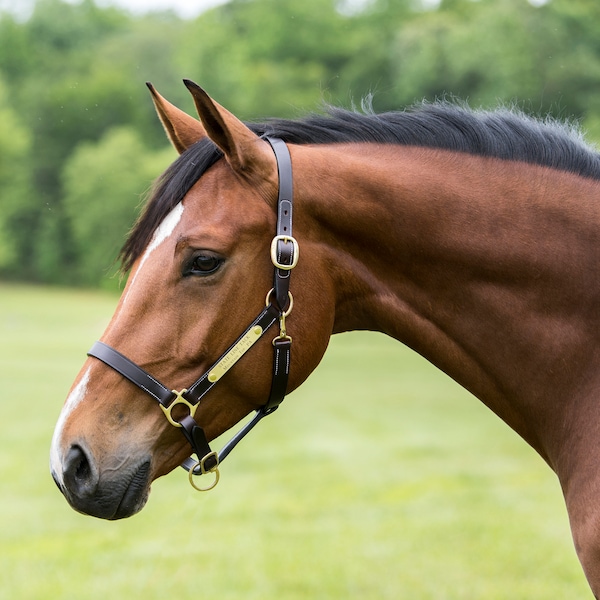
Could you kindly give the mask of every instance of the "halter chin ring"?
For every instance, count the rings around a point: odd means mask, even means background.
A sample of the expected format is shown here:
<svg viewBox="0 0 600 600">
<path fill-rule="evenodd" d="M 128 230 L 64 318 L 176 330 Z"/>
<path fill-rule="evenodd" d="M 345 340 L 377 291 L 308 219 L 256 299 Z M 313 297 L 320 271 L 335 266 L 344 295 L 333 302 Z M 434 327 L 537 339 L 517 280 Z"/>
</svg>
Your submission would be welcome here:
<svg viewBox="0 0 600 600">
<path fill-rule="evenodd" d="M 196 461 L 194 465 L 189 469 L 188 476 L 189 481 L 193 488 L 200 492 L 212 490 L 217 485 L 220 479 L 220 473 L 218 468 L 219 464 L 219 457 L 217 452 L 213 451 L 205 456 L 200 460 Z M 197 485 L 194 479 L 195 475 L 200 476 L 209 473 L 214 473 L 214 480 L 206 486 L 202 487 Z M 212 459 L 216 461 L 215 465 L 208 469 L 205 466 L 207 460 Z"/>
<path fill-rule="evenodd" d="M 184 388 L 179 392 L 172 390 L 176 397 L 168 406 L 164 406 L 163 404 L 159 404 L 167 419 L 173 426 L 178 427 L 183 427 L 180 423 L 174 420 L 172 416 L 172 411 L 175 406 L 182 404 L 188 407 L 190 416 L 194 417 L 199 404 L 192 404 L 182 396 L 188 390 Z"/>
</svg>

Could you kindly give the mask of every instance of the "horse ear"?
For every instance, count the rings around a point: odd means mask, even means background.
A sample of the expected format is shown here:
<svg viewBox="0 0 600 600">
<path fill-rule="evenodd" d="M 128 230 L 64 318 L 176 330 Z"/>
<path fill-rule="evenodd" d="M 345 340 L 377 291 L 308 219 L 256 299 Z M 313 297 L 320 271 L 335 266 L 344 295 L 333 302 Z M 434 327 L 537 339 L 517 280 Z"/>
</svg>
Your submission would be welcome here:
<svg viewBox="0 0 600 600">
<path fill-rule="evenodd" d="M 189 147 L 207 135 L 202 123 L 197 119 L 192 117 L 169 102 L 158 93 L 152 84 L 148 82 L 146 85 L 150 90 L 155 108 L 161 122 L 170 141 L 180 155 Z"/>
<path fill-rule="evenodd" d="M 211 99 L 205 91 L 192 81 L 184 79 L 184 83 L 192 95 L 200 118 L 209 137 L 223 152 L 227 160 L 234 171 L 242 175 L 247 175 L 259 173 L 263 176 L 274 171 L 275 159 L 270 146 L 230 112 Z"/>
</svg>

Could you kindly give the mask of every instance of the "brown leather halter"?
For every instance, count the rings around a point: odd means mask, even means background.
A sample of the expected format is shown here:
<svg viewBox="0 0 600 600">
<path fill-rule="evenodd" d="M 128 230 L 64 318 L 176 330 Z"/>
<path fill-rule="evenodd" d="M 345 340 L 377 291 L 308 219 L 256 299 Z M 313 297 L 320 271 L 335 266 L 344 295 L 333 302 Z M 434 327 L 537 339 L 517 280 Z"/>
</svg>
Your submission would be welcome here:
<svg viewBox="0 0 600 600">
<path fill-rule="evenodd" d="M 287 335 L 285 321 L 293 306 L 293 299 L 289 291 L 291 270 L 296 266 L 299 255 L 298 243 L 292 236 L 293 183 L 292 178 L 291 158 L 286 145 L 280 138 L 265 137 L 274 151 L 278 167 L 279 185 L 277 211 L 277 231 L 271 245 L 271 259 L 275 268 L 273 288 L 268 292 L 264 309 L 230 348 L 214 363 L 212 367 L 188 388 L 180 391 L 171 390 L 135 363 L 111 347 L 98 340 L 87 354 L 102 361 L 157 400 L 170 423 L 181 429 L 197 458 L 187 458 L 182 465 L 189 473 L 190 483 L 200 491 L 212 489 L 219 480 L 218 466 L 259 421 L 276 410 L 285 397 L 290 364 L 291 338 Z M 204 431 L 194 418 L 197 407 L 203 398 L 221 378 L 266 332 L 277 321 L 280 326 L 280 333 L 273 341 L 274 351 L 272 384 L 268 400 L 245 425 L 218 453 L 211 450 Z M 196 485 L 192 476 L 208 473 L 214 473 L 215 478 L 211 485 L 201 488 Z M 177 405 L 184 405 L 187 415 L 181 418 L 174 419 L 172 411 Z"/>
</svg>

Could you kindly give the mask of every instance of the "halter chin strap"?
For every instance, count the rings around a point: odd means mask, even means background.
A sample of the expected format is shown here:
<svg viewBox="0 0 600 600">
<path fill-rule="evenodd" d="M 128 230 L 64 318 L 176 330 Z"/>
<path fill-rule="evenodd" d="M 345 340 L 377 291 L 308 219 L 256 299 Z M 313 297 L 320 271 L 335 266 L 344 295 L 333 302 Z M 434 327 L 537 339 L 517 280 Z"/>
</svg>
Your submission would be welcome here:
<svg viewBox="0 0 600 600">
<path fill-rule="evenodd" d="M 157 401 L 171 424 L 180 428 L 199 460 L 187 458 L 182 465 L 189 473 L 190 484 L 201 491 L 213 488 L 219 480 L 218 466 L 259 421 L 276 410 L 285 397 L 290 367 L 291 338 L 287 335 L 285 321 L 294 306 L 289 287 L 291 270 L 296 266 L 299 255 L 299 247 L 292 234 L 293 185 L 290 153 L 286 145 L 280 138 L 265 137 L 274 150 L 278 168 L 279 184 L 277 212 L 277 229 L 271 245 L 271 259 L 275 268 L 273 287 L 266 296 L 266 306 L 230 348 L 215 362 L 213 366 L 189 387 L 178 392 L 170 389 L 132 361 L 108 345 L 98 341 L 91 348 L 88 355 L 99 359 L 150 395 Z M 204 396 L 277 321 L 280 327 L 279 335 L 273 340 L 274 350 L 272 384 L 268 400 L 245 425 L 218 453 L 212 451 L 202 428 L 194 418 L 196 410 Z M 202 489 L 195 484 L 193 476 L 208 473 L 216 474 L 212 484 Z M 173 416 L 173 408 L 182 404 L 188 413 L 180 419 Z"/>
</svg>

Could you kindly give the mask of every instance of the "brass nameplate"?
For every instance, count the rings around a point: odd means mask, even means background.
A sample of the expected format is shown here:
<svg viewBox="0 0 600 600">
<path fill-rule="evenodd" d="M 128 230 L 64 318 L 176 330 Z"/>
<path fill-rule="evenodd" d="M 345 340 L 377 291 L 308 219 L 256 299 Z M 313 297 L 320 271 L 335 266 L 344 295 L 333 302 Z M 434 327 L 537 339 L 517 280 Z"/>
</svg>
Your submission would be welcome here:
<svg viewBox="0 0 600 600">
<path fill-rule="evenodd" d="M 213 368 L 208 375 L 208 381 L 213 383 L 219 380 L 226 372 L 232 368 L 235 364 L 254 344 L 262 336 L 263 330 L 261 326 L 256 325 L 245 334 L 231 349 Z"/>
</svg>

